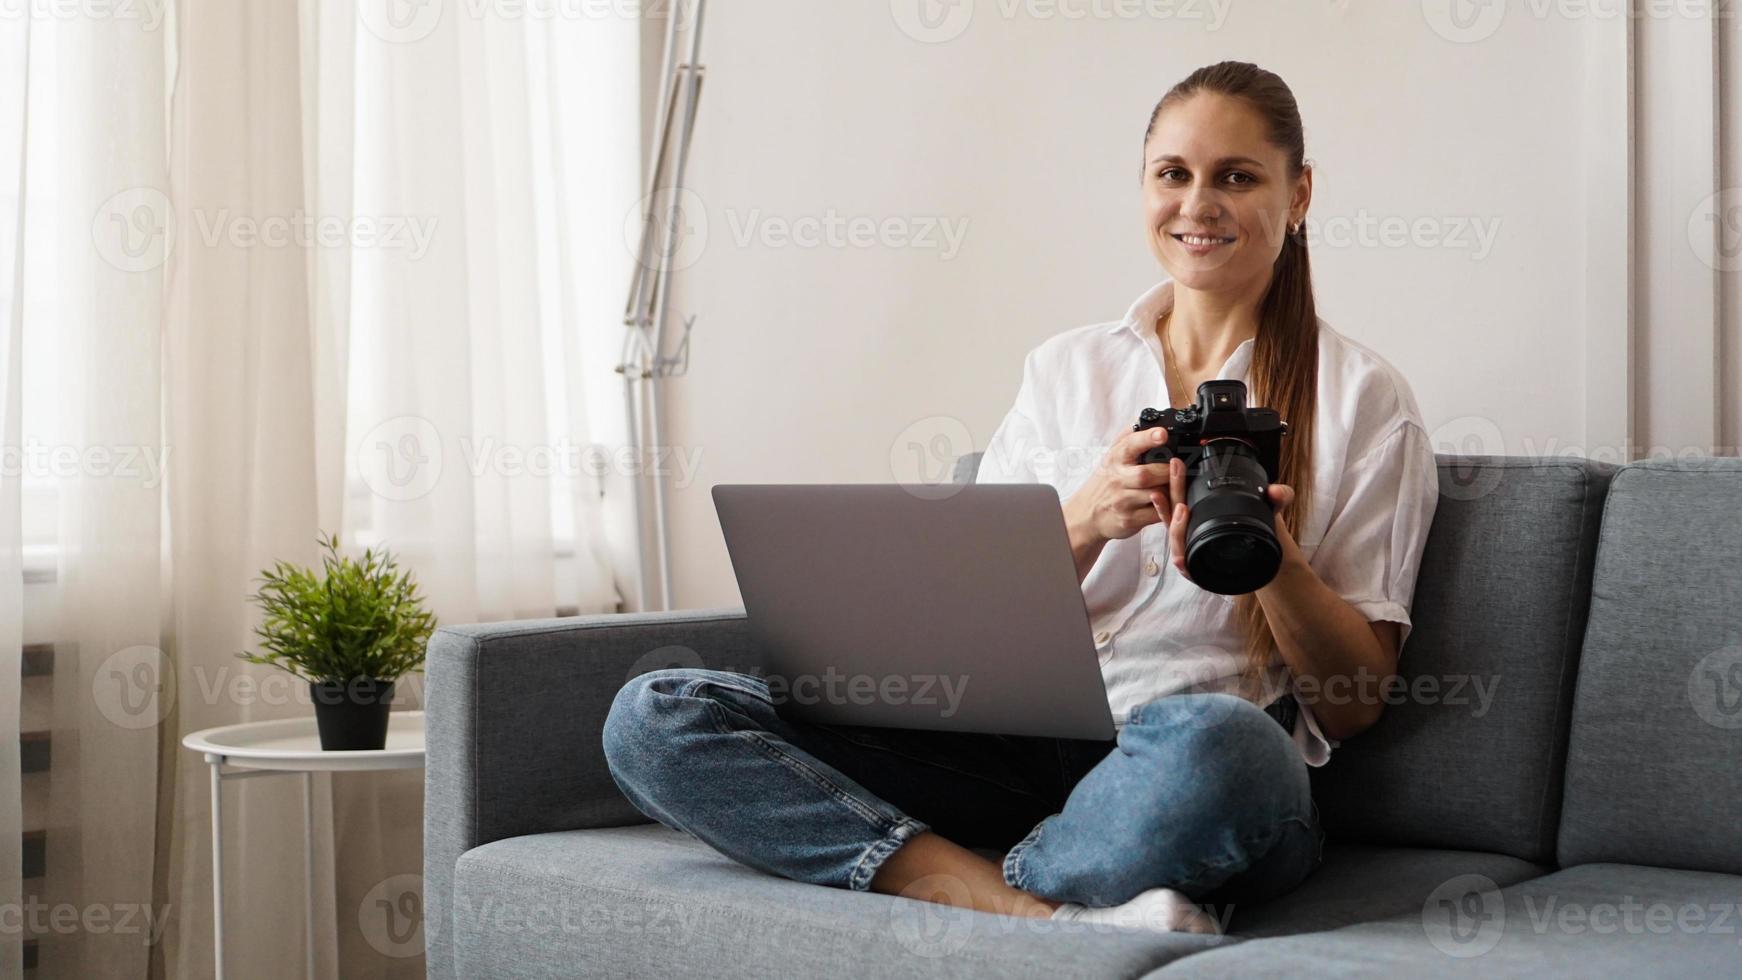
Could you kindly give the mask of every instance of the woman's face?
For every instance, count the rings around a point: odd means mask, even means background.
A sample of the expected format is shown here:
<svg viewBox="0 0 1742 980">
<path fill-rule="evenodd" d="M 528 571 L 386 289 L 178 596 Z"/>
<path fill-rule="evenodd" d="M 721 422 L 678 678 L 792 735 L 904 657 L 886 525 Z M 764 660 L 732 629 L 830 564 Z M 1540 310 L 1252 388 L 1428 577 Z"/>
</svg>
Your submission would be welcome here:
<svg viewBox="0 0 1742 980">
<path fill-rule="evenodd" d="M 1203 91 L 1163 112 L 1144 148 L 1143 202 L 1147 235 L 1153 254 L 1172 279 L 1190 288 L 1204 291 L 1245 293 L 1259 290 L 1267 283 L 1288 228 L 1305 217 L 1311 191 L 1311 169 L 1291 180 L 1284 152 L 1269 143 L 1261 115 L 1242 101 Z"/>
</svg>

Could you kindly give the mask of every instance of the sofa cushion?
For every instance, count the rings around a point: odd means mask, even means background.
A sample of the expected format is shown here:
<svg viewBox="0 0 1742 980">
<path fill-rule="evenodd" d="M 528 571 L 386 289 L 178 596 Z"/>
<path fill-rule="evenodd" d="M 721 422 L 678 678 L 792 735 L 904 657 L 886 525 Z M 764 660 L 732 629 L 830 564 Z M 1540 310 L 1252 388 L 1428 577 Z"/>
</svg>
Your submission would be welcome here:
<svg viewBox="0 0 1742 980">
<path fill-rule="evenodd" d="M 817 886 L 768 875 L 726 859 L 700 840 L 656 824 L 544 834 L 497 841 L 466 852 L 456 866 L 452 913 L 458 977 L 656 976 L 762 977 L 781 976 L 924 977 L 1129 977 L 1141 975 L 1175 958 L 1237 940 L 991 915 L 905 898 Z"/>
<path fill-rule="evenodd" d="M 1412 608 L 1413 631 L 1399 658 L 1406 697 L 1394 691 L 1378 724 L 1336 750 L 1327 766 L 1314 771 L 1314 789 L 1329 836 L 1336 839 L 1497 852 L 1547 864 L 1553 860 L 1572 687 L 1588 602 L 1587 594 L 1603 496 L 1615 467 L 1581 460 L 1438 455 L 1441 496 L 1423 556 Z"/>
<path fill-rule="evenodd" d="M 1333 976 L 1340 977 L 1565 977 L 1736 976 L 1742 971 L 1738 916 L 1742 901 L 1742 876 L 1626 865 L 1583 865 L 1500 889 L 1477 878 L 1450 879 L 1421 906 L 1382 921 L 1305 935 L 1245 941 L 1180 959 L 1151 975 L 1156 978 Z"/>
<path fill-rule="evenodd" d="M 1429 895 L 1446 881 L 1461 875 L 1478 875 L 1503 887 L 1548 873 L 1548 868 L 1513 857 L 1484 852 L 1334 844 L 1326 847 L 1322 866 L 1297 889 L 1277 899 L 1251 908 L 1233 910 L 1229 933 L 1244 938 L 1285 935 L 1328 930 L 1420 909 Z"/>
<path fill-rule="evenodd" d="M 1742 459 L 1653 460 L 1627 465 L 1615 476 L 1605 513 L 1573 720 L 1560 848 L 1562 864 L 1613 861 L 1742 873 L 1742 834 L 1737 831 L 1737 813 L 1742 810 Z M 1735 964 L 1742 971 L 1741 946 Z"/>
</svg>

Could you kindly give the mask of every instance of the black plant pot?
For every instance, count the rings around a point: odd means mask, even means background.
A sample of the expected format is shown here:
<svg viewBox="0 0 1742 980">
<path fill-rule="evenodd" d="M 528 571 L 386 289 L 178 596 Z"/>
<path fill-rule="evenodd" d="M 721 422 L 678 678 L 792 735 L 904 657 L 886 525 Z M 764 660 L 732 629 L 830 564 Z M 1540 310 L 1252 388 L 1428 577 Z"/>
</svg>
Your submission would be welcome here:
<svg viewBox="0 0 1742 980">
<path fill-rule="evenodd" d="M 368 678 L 355 678 L 345 682 L 331 681 L 310 682 L 321 746 L 324 751 L 379 750 L 385 747 L 394 682 Z"/>
</svg>

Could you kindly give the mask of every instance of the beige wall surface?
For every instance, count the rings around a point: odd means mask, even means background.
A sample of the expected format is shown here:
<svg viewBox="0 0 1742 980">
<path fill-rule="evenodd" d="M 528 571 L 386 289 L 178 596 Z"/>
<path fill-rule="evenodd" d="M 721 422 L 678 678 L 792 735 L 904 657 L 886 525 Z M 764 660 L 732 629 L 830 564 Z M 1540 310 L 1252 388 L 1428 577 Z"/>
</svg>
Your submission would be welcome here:
<svg viewBox="0 0 1742 980">
<path fill-rule="evenodd" d="M 1264 2 L 1257 0 L 763 0 L 710 6 L 703 47 L 708 74 L 690 169 L 690 235 L 671 294 L 675 321 L 697 314 L 689 375 L 670 381 L 665 402 L 676 606 L 694 608 L 740 603 L 708 489 L 716 483 L 934 480 L 950 455 L 983 448 L 1015 395 L 1024 353 L 1058 331 L 1121 316 L 1132 299 L 1161 276 L 1141 237 L 1137 175 L 1141 134 L 1152 104 L 1193 68 L 1226 58 L 1254 61 L 1287 79 L 1301 104 L 1317 185 L 1308 225 L 1321 315 L 1336 328 L 1379 351 L 1407 376 L 1442 451 L 1617 457 L 1634 414 L 1602 408 L 1630 397 L 1634 356 L 1631 168 L 1628 100 L 1634 32 L 1658 38 L 1666 29 L 1524 5 L 1497 22 L 1455 17 L 1446 3 Z"/>
</svg>

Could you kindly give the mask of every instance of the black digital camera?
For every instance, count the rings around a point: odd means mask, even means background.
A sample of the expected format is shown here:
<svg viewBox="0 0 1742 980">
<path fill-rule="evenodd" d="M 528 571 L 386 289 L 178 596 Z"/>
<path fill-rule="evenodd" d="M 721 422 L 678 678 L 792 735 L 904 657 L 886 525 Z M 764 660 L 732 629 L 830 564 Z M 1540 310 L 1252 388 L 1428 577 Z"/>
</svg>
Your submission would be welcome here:
<svg viewBox="0 0 1742 980">
<path fill-rule="evenodd" d="M 1180 410 L 1143 408 L 1135 432 L 1162 425 L 1169 433 L 1165 443 L 1143 453 L 1141 464 L 1164 463 L 1178 456 L 1185 466 L 1189 515 L 1185 538 L 1185 565 L 1192 579 L 1205 590 L 1230 596 L 1255 591 L 1270 582 L 1279 570 L 1283 553 L 1274 528 L 1274 511 L 1266 492 L 1278 473 L 1282 437 L 1288 433 L 1288 424 L 1272 409 L 1246 407 L 1247 385 L 1237 380 L 1209 380 L 1198 386 L 1197 404 Z"/>
</svg>

